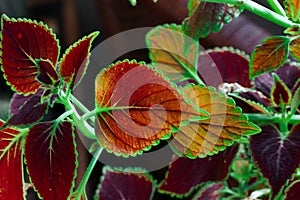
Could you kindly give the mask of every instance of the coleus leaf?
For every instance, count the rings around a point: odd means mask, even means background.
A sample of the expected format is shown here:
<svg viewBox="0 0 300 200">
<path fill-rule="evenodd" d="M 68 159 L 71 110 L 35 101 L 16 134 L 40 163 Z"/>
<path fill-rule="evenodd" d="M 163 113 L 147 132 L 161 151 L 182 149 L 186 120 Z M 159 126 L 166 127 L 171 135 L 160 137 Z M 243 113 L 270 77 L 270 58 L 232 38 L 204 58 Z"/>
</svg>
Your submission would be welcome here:
<svg viewBox="0 0 300 200">
<path fill-rule="evenodd" d="M 214 184 L 209 185 L 206 189 L 199 194 L 199 197 L 195 198 L 198 200 L 217 200 L 219 199 L 221 195 L 221 191 L 223 187 L 223 184 L 221 183 L 216 183 L 218 184 L 212 183 Z"/>
<path fill-rule="evenodd" d="M 273 88 L 272 86 L 270 97 L 271 95 L 271 100 L 274 106 L 289 105 L 291 100 L 291 93 L 289 89 L 281 79 L 274 73 L 273 75 L 274 79 L 274 81 Z"/>
<path fill-rule="evenodd" d="M 291 41 L 289 47 L 291 55 L 297 60 L 300 61 L 300 36 L 297 37 Z"/>
<path fill-rule="evenodd" d="M 237 49 L 230 47 L 225 47 L 221 48 L 216 48 L 209 50 L 204 51 L 206 52 L 200 52 L 198 59 L 198 64 L 197 66 L 198 70 L 198 74 L 207 85 L 212 86 L 217 88 L 220 84 L 224 83 L 236 83 L 236 82 L 245 87 L 252 87 L 251 83 L 249 79 L 249 57 L 243 52 Z M 216 78 L 216 73 L 220 73 L 220 78 Z M 217 69 L 214 69 L 216 65 Z"/>
<path fill-rule="evenodd" d="M 204 119 L 208 118 L 208 113 L 198 109 L 187 103 L 183 96 L 179 94 L 175 87 L 165 80 L 162 75 L 147 66 L 143 63 L 130 62 L 126 60 L 115 64 L 103 70 L 97 77 L 96 82 L 96 108 L 98 113 L 97 117 L 101 130 L 97 129 L 96 134 L 100 143 L 105 149 L 118 155 L 128 156 L 129 155 L 135 155 L 143 150 L 147 150 L 153 145 L 158 144 L 159 139 L 169 139 L 171 130 L 177 130 L 181 124 L 190 119 Z"/>
<path fill-rule="evenodd" d="M 298 108 L 300 104 L 300 85 L 299 85 L 295 91 L 291 102 L 291 113 L 292 113 L 294 114 Z M 300 81 L 298 82 L 300 83 Z"/>
<path fill-rule="evenodd" d="M 228 174 L 231 163 L 236 154 L 238 150 L 238 145 L 236 144 L 224 150 L 225 151 L 211 157 L 191 159 L 183 157 L 176 157 L 170 166 L 165 178 L 158 188 L 159 192 L 172 194 L 178 196 L 182 196 L 189 193 L 196 187 L 200 185 L 209 181 L 215 181 L 219 182 L 226 178 Z M 184 171 L 184 175 L 182 174 Z"/>
<path fill-rule="evenodd" d="M 9 84 L 10 84 L 12 89 L 24 95 L 34 93 L 41 87 L 41 83 L 36 78 L 38 75 L 38 60 L 48 60 L 54 68 L 55 67 L 59 56 L 59 46 L 55 36 L 47 26 L 38 22 L 25 19 L 18 19 L 18 20 L 2 15 L 1 49 L 2 69 L 4 73 L 4 76 Z"/>
<path fill-rule="evenodd" d="M 13 129 L 5 129 L 0 131 L 0 172 L 1 170 L 0 177 L 0 199 L 10 199 L 14 200 L 14 199 L 18 200 L 25 199 L 24 193 L 23 180 L 23 165 L 22 146 L 22 142 L 23 134 Z M 3 123 L 0 119 L 0 127 Z"/>
<path fill-rule="evenodd" d="M 297 0 L 285 0 L 284 2 L 285 10 L 287 15 L 293 22 L 298 23 L 300 22 L 300 2 Z"/>
<path fill-rule="evenodd" d="M 300 124 L 294 126 L 290 133 L 286 139 L 282 139 L 279 132 L 272 126 L 262 126 L 262 133 L 252 136 L 250 140 L 250 148 L 254 159 L 264 176 L 268 179 L 273 191 L 273 197 L 279 192 L 281 188 L 292 175 L 299 166 L 300 162 Z"/>
<path fill-rule="evenodd" d="M 148 48 L 150 52 L 150 58 L 154 66 L 157 70 L 161 70 L 166 77 L 171 81 L 176 82 L 180 82 L 187 79 L 194 78 L 193 76 L 197 76 L 196 70 L 196 64 L 198 53 L 199 43 L 195 41 L 184 34 L 182 30 L 182 27 L 174 24 L 167 24 L 163 26 L 158 26 L 153 29 L 148 33 L 146 37 L 146 41 Z"/>
<path fill-rule="evenodd" d="M 282 36 L 274 36 L 267 38 L 264 40 L 262 45 L 256 47 L 254 51 L 251 55 L 250 66 L 250 77 L 251 79 L 263 73 L 268 72 L 272 70 L 274 70 L 283 65 L 287 59 L 290 39 L 288 37 Z"/>
<path fill-rule="evenodd" d="M 300 182 L 298 181 L 294 183 L 293 183 L 289 186 L 292 186 L 286 191 L 285 192 L 286 195 L 285 200 L 293 200 L 297 199 L 300 195 Z"/>
<path fill-rule="evenodd" d="M 103 175 L 101 179 L 101 183 L 97 191 L 94 199 L 105 200 L 128 199 L 148 200 L 152 199 L 152 197 L 154 192 L 155 184 L 152 178 L 144 171 L 140 169 L 132 169 L 114 170 L 106 166 L 103 171 Z"/>
<path fill-rule="evenodd" d="M 29 174 L 34 187 L 37 191 L 40 197 L 46 200 L 68 199 L 73 185 L 73 181 L 75 177 L 76 161 L 76 153 L 73 130 L 72 124 L 68 122 L 62 122 L 58 124 L 55 122 L 43 122 L 33 126 L 30 130 L 26 138 L 25 147 L 25 156 Z"/>
<path fill-rule="evenodd" d="M 184 32 L 191 37 L 197 39 L 206 37 L 212 32 L 216 32 L 220 31 L 224 24 L 228 24 L 232 19 L 239 16 L 243 9 L 237 6 L 231 6 L 227 4 L 214 3 L 206 2 L 202 2 L 199 0 L 191 0 L 188 5 L 189 13 L 189 17 L 183 22 Z"/>
<path fill-rule="evenodd" d="M 82 78 L 83 77 L 87 67 L 89 61 L 91 44 L 92 44 L 93 40 L 98 36 L 99 32 L 94 32 L 87 36 L 86 36 L 69 47 L 66 51 L 60 62 L 60 66 L 59 70 L 62 78 L 63 78 L 65 82 L 69 84 L 71 89 L 74 87 L 75 83 L 79 83 L 79 82 Z"/>
<path fill-rule="evenodd" d="M 286 34 L 295 35 L 299 35 L 300 33 L 300 26 L 296 24 L 297 25 L 293 25 L 284 30 L 285 35 Z"/>
<path fill-rule="evenodd" d="M 208 155 L 212 155 L 224 150 L 227 146 L 231 146 L 234 142 L 246 136 L 258 133 L 261 129 L 254 124 L 248 121 L 247 116 L 241 113 L 241 109 L 235 105 L 234 100 L 226 96 L 222 93 L 217 92 L 214 88 L 211 87 L 207 88 L 203 86 L 195 86 L 193 85 L 183 88 L 184 95 L 192 101 L 198 107 L 210 113 L 210 119 L 202 120 L 200 121 L 194 120 L 185 126 L 181 126 L 180 130 L 172 133 L 172 139 L 170 142 L 171 147 L 180 155 L 182 154 L 191 158 L 200 157 L 204 157 Z"/>
<path fill-rule="evenodd" d="M 38 69 L 38 74 L 36 78 L 42 85 L 54 85 L 54 84 L 58 79 L 58 75 L 53 66 L 51 62 L 52 61 L 46 60 L 38 60 L 36 61 Z"/>
</svg>

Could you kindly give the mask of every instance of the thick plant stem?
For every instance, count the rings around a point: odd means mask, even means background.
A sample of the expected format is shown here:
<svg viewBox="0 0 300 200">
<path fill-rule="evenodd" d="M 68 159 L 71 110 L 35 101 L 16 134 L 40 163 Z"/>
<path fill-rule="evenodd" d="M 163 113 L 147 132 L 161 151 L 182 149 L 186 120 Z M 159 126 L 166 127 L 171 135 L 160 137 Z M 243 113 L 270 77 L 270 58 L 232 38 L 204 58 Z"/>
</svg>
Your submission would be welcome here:
<svg viewBox="0 0 300 200">
<path fill-rule="evenodd" d="M 75 200 L 81 200 L 81 197 L 84 193 L 84 191 L 90 176 L 100 156 L 103 150 L 103 148 L 98 148 L 95 154 L 90 162 L 88 167 L 80 183 L 80 184 L 74 194 L 76 194 L 76 196 Z"/>
<path fill-rule="evenodd" d="M 280 123 L 282 120 L 282 118 L 280 117 L 267 116 L 263 114 L 251 113 L 243 113 L 248 116 L 249 120 L 253 122 L 264 123 Z M 294 115 L 288 120 L 288 124 L 296 124 L 300 123 L 300 115 Z"/>
<path fill-rule="evenodd" d="M 268 3 L 275 12 L 285 17 L 286 17 L 286 14 L 280 3 L 276 0 L 267 0 Z"/>
<path fill-rule="evenodd" d="M 296 24 L 291 21 L 287 18 L 281 15 L 276 13 L 265 7 L 253 1 L 249 0 L 201 0 L 204 2 L 223 3 L 232 4 L 243 7 L 249 11 L 266 19 L 281 26 L 286 28 Z"/>
</svg>

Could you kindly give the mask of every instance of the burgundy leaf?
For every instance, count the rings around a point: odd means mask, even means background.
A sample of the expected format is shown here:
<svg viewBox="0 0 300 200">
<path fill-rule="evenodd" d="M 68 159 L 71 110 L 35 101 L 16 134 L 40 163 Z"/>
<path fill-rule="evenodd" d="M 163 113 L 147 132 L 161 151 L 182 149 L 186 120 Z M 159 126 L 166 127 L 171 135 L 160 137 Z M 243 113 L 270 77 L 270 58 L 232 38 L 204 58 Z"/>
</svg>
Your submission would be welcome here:
<svg viewBox="0 0 300 200">
<path fill-rule="evenodd" d="M 200 53 L 198 63 L 198 72 L 200 77 L 205 81 L 207 85 L 218 87 L 221 83 L 225 82 L 230 83 L 234 83 L 236 82 L 245 87 L 251 87 L 249 76 L 249 59 L 247 55 L 243 52 L 236 50 L 232 48 L 224 47 L 223 49 L 218 48 L 204 52 L 205 53 Z M 220 78 L 216 78 L 218 74 Z M 217 68 L 214 67 L 217 66 Z"/>
<path fill-rule="evenodd" d="M 32 127 L 29 132 L 26 138 L 25 149 L 25 156 L 29 174 L 32 182 L 40 197 L 46 200 L 68 199 L 71 190 L 73 186 L 73 181 L 75 177 L 76 161 L 76 154 L 73 130 L 72 124 L 68 122 L 57 124 L 54 122 L 43 122 Z"/>
<path fill-rule="evenodd" d="M 16 113 L 9 117 L 9 118 L 5 124 L 5 126 L 10 126 L 14 125 L 21 126 L 25 126 L 36 122 L 42 119 L 43 115 L 47 112 L 48 105 L 46 102 L 42 102 L 42 97 L 38 95 L 32 95 L 24 104 L 20 106 L 18 112 L 16 108 L 13 108 L 13 112 L 17 112 Z M 26 98 L 20 98 L 20 99 L 24 100 Z M 21 100 L 20 101 L 17 103 L 21 103 Z"/>
<path fill-rule="evenodd" d="M 281 188 L 296 170 L 300 163 L 300 123 L 293 128 L 291 132 L 287 138 L 283 140 L 280 135 L 274 127 L 270 126 L 263 126 L 261 134 L 254 135 L 251 137 L 250 144 L 250 148 L 255 161 L 256 161 L 258 166 L 261 170 L 264 176 L 268 179 L 273 191 L 274 196 L 278 193 Z"/>
<path fill-rule="evenodd" d="M 107 200 L 127 199 L 148 200 L 152 199 L 154 191 L 154 183 L 151 177 L 143 171 L 139 170 L 125 169 L 127 170 L 113 170 L 105 166 L 104 170 L 104 174 L 102 178 L 101 183 L 98 190 L 96 194 L 96 199 Z"/>
<path fill-rule="evenodd" d="M 300 196 L 300 183 L 299 181 L 297 182 L 292 185 L 291 186 L 286 192 L 287 195 L 286 196 L 285 200 L 294 200 L 299 198 Z"/>
<path fill-rule="evenodd" d="M 200 194 L 198 198 L 196 199 L 199 200 L 217 200 L 219 199 L 221 195 L 220 193 L 223 187 L 223 184 L 221 183 L 217 183 L 219 184 L 212 184 L 208 187 L 202 192 Z"/>
<path fill-rule="evenodd" d="M 25 19 L 11 19 L 4 15 L 2 17 L 1 51 L 2 67 L 4 74 L 7 81 L 15 91 L 25 94 L 34 93 L 41 87 L 41 84 L 35 79 L 38 74 L 38 60 L 42 59 L 45 60 L 49 60 L 55 67 L 58 59 L 59 51 L 58 43 L 51 29 L 41 23 Z"/>
<path fill-rule="evenodd" d="M 0 199 L 7 200 L 19 200 L 24 199 L 23 182 L 23 169 L 22 144 L 21 139 L 22 139 L 21 135 L 18 131 L 11 129 L 5 129 L 0 132 L 0 172 L 1 170 L 0 177 Z M 4 124 L 0 119 L 0 127 Z"/>
<path fill-rule="evenodd" d="M 37 79 L 41 84 L 46 85 L 52 85 L 58 80 L 58 76 L 56 71 L 54 70 L 54 66 L 52 64 L 49 60 L 39 60 L 38 63 L 38 70 L 39 68 Z"/>
<path fill-rule="evenodd" d="M 99 32 L 94 32 L 78 41 L 73 45 L 68 48 L 61 61 L 61 65 L 59 69 L 61 76 L 64 80 L 66 83 L 70 84 L 70 87 L 73 88 L 76 80 L 77 84 L 78 83 L 84 75 L 85 72 L 88 64 L 90 53 L 91 44 L 96 37 L 97 35 L 98 37 Z"/>
<path fill-rule="evenodd" d="M 202 158 L 191 159 L 183 157 L 177 158 L 170 166 L 169 171 L 164 181 L 159 185 L 158 189 L 160 192 L 164 192 L 176 195 L 177 196 L 181 196 L 188 193 L 194 188 L 199 185 L 208 181 L 221 181 L 226 178 L 232 161 L 236 154 L 238 149 L 238 145 L 234 144 L 232 147 L 228 147 L 225 151 L 210 157 Z"/>
<path fill-rule="evenodd" d="M 271 94 L 270 94 L 273 105 L 278 106 L 282 105 L 280 104 L 288 105 L 290 105 L 289 104 L 291 100 L 291 93 L 290 91 L 283 81 L 275 74 L 273 74 L 274 82 L 273 86 L 271 90 Z"/>
</svg>

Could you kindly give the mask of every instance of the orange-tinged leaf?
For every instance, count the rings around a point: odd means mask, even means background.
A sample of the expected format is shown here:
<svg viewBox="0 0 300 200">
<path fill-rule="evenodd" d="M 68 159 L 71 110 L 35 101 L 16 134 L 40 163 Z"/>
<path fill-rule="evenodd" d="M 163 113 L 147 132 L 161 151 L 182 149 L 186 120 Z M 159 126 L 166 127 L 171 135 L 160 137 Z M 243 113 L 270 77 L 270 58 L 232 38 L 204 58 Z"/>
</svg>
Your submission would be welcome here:
<svg viewBox="0 0 300 200">
<path fill-rule="evenodd" d="M 173 137 L 170 143 L 177 153 L 181 155 L 185 155 L 191 158 L 200 157 L 204 157 L 208 155 L 212 155 L 224 150 L 227 146 L 231 146 L 235 141 L 241 139 L 241 137 L 258 133 L 261 130 L 256 125 L 248 121 L 247 116 L 241 113 L 241 109 L 235 105 L 235 103 L 232 99 L 217 91 L 211 87 L 207 88 L 202 86 L 188 86 L 183 89 L 184 95 L 192 101 L 196 105 L 210 114 L 210 119 L 198 121 L 194 120 L 187 125 L 181 127 L 179 131 L 172 134 Z"/>
<path fill-rule="evenodd" d="M 251 56 L 250 65 L 250 77 L 251 79 L 263 73 L 271 71 L 276 69 L 284 64 L 287 58 L 288 54 L 288 48 L 290 40 L 289 38 L 282 36 L 274 36 L 265 39 L 262 45 L 256 47 L 254 51 Z"/>
<path fill-rule="evenodd" d="M 183 32 L 181 26 L 173 24 L 170 25 L 166 24 L 166 25 L 157 27 L 153 29 L 147 34 L 146 38 L 146 42 L 150 52 L 150 58 L 155 68 L 162 71 L 167 78 L 171 81 L 178 82 L 191 78 L 193 75 L 197 75 L 196 70 L 196 63 L 198 54 L 198 50 L 199 46 L 198 42 L 187 36 Z"/>
<path fill-rule="evenodd" d="M 289 18 L 294 22 L 299 23 L 300 21 L 300 0 L 285 0 L 284 3 L 286 13 Z"/>
<path fill-rule="evenodd" d="M 195 108 L 185 101 L 183 96 L 179 94 L 175 87 L 165 80 L 162 75 L 142 63 L 124 61 L 115 64 L 104 70 L 99 74 L 96 80 L 96 107 L 98 111 L 98 120 L 101 130 L 96 129 L 96 134 L 101 145 L 109 151 L 111 151 L 118 155 L 122 154 L 125 156 L 137 154 L 157 143 L 161 139 L 168 139 L 170 136 L 170 131 L 173 129 L 177 130 L 182 123 L 192 118 L 207 118 L 208 114 L 204 111 Z"/>
<path fill-rule="evenodd" d="M 283 104 L 288 105 L 290 104 L 291 98 L 291 93 L 289 89 L 283 81 L 274 73 L 273 75 L 274 79 L 274 81 L 273 88 L 272 86 L 270 97 L 271 95 L 271 100 L 274 106 L 279 106 Z"/>
<path fill-rule="evenodd" d="M 293 57 L 299 61 L 300 61 L 300 37 L 299 35 L 296 39 L 292 40 L 289 46 L 290 52 Z"/>
</svg>

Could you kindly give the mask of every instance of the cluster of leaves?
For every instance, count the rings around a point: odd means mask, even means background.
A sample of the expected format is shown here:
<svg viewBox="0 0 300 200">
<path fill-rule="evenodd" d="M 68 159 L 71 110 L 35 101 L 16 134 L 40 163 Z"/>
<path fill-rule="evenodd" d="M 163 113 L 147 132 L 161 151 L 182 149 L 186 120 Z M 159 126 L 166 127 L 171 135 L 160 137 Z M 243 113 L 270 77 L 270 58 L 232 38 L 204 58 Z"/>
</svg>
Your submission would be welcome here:
<svg viewBox="0 0 300 200">
<path fill-rule="evenodd" d="M 151 64 L 126 60 L 115 63 L 100 72 L 95 81 L 95 110 L 80 117 L 74 108 L 77 104 L 71 93 L 83 76 L 88 63 L 91 44 L 98 32 L 93 33 L 83 38 L 70 47 L 59 61 L 60 51 L 58 41 L 50 28 L 39 22 L 23 19 L 13 19 L 2 15 L 1 44 L 1 65 L 7 82 L 16 93 L 12 99 L 9 119 L 0 122 L 0 172 L 0 193 L 0 199 L 24 199 L 23 154 L 31 184 L 42 199 L 87 199 L 83 191 L 86 181 L 75 190 L 74 183 L 76 176 L 77 159 L 75 126 L 80 127 L 88 125 L 85 120 L 96 115 L 95 131 L 85 135 L 89 138 L 97 141 L 100 148 L 124 157 L 135 156 L 149 150 L 154 145 L 158 145 L 160 140 L 167 140 L 170 148 L 174 151 L 174 156 L 164 179 L 158 184 L 150 174 L 139 168 L 113 169 L 108 166 L 104 167 L 101 182 L 94 199 L 152 199 L 156 192 L 189 199 L 245 198 L 254 191 L 271 187 L 273 197 L 281 198 L 285 193 L 288 200 L 296 196 L 299 189 L 297 169 L 300 163 L 299 121 L 293 117 L 299 112 L 300 84 L 300 70 L 296 63 L 287 62 L 288 52 L 296 61 L 300 60 L 298 53 L 299 31 L 296 25 L 284 31 L 290 35 L 268 38 L 257 48 L 250 57 L 239 51 L 231 48 L 214 49 L 199 53 L 199 44 L 198 39 L 220 30 L 223 24 L 228 23 L 242 11 L 242 7 L 213 3 L 201 3 L 195 0 L 190 0 L 189 5 L 189 16 L 181 25 L 169 24 L 156 27 L 147 34 L 146 40 L 150 53 Z M 53 104 L 64 104 L 66 112 L 55 120 L 40 122 Z M 285 1 L 287 14 L 294 22 L 298 23 L 298 8 L 293 1 Z M 216 89 L 220 84 L 213 74 L 201 73 L 213 70 L 210 61 L 214 62 L 224 82 L 223 93 Z M 264 118 L 260 122 L 261 129 L 249 120 L 240 107 L 248 113 L 263 113 Z M 247 114 L 255 119 L 262 115 Z M 266 73 L 271 70 L 278 70 L 273 73 Z M 255 78 L 252 83 L 249 78 Z M 232 96 L 225 95 L 224 91 Z"/>
</svg>

